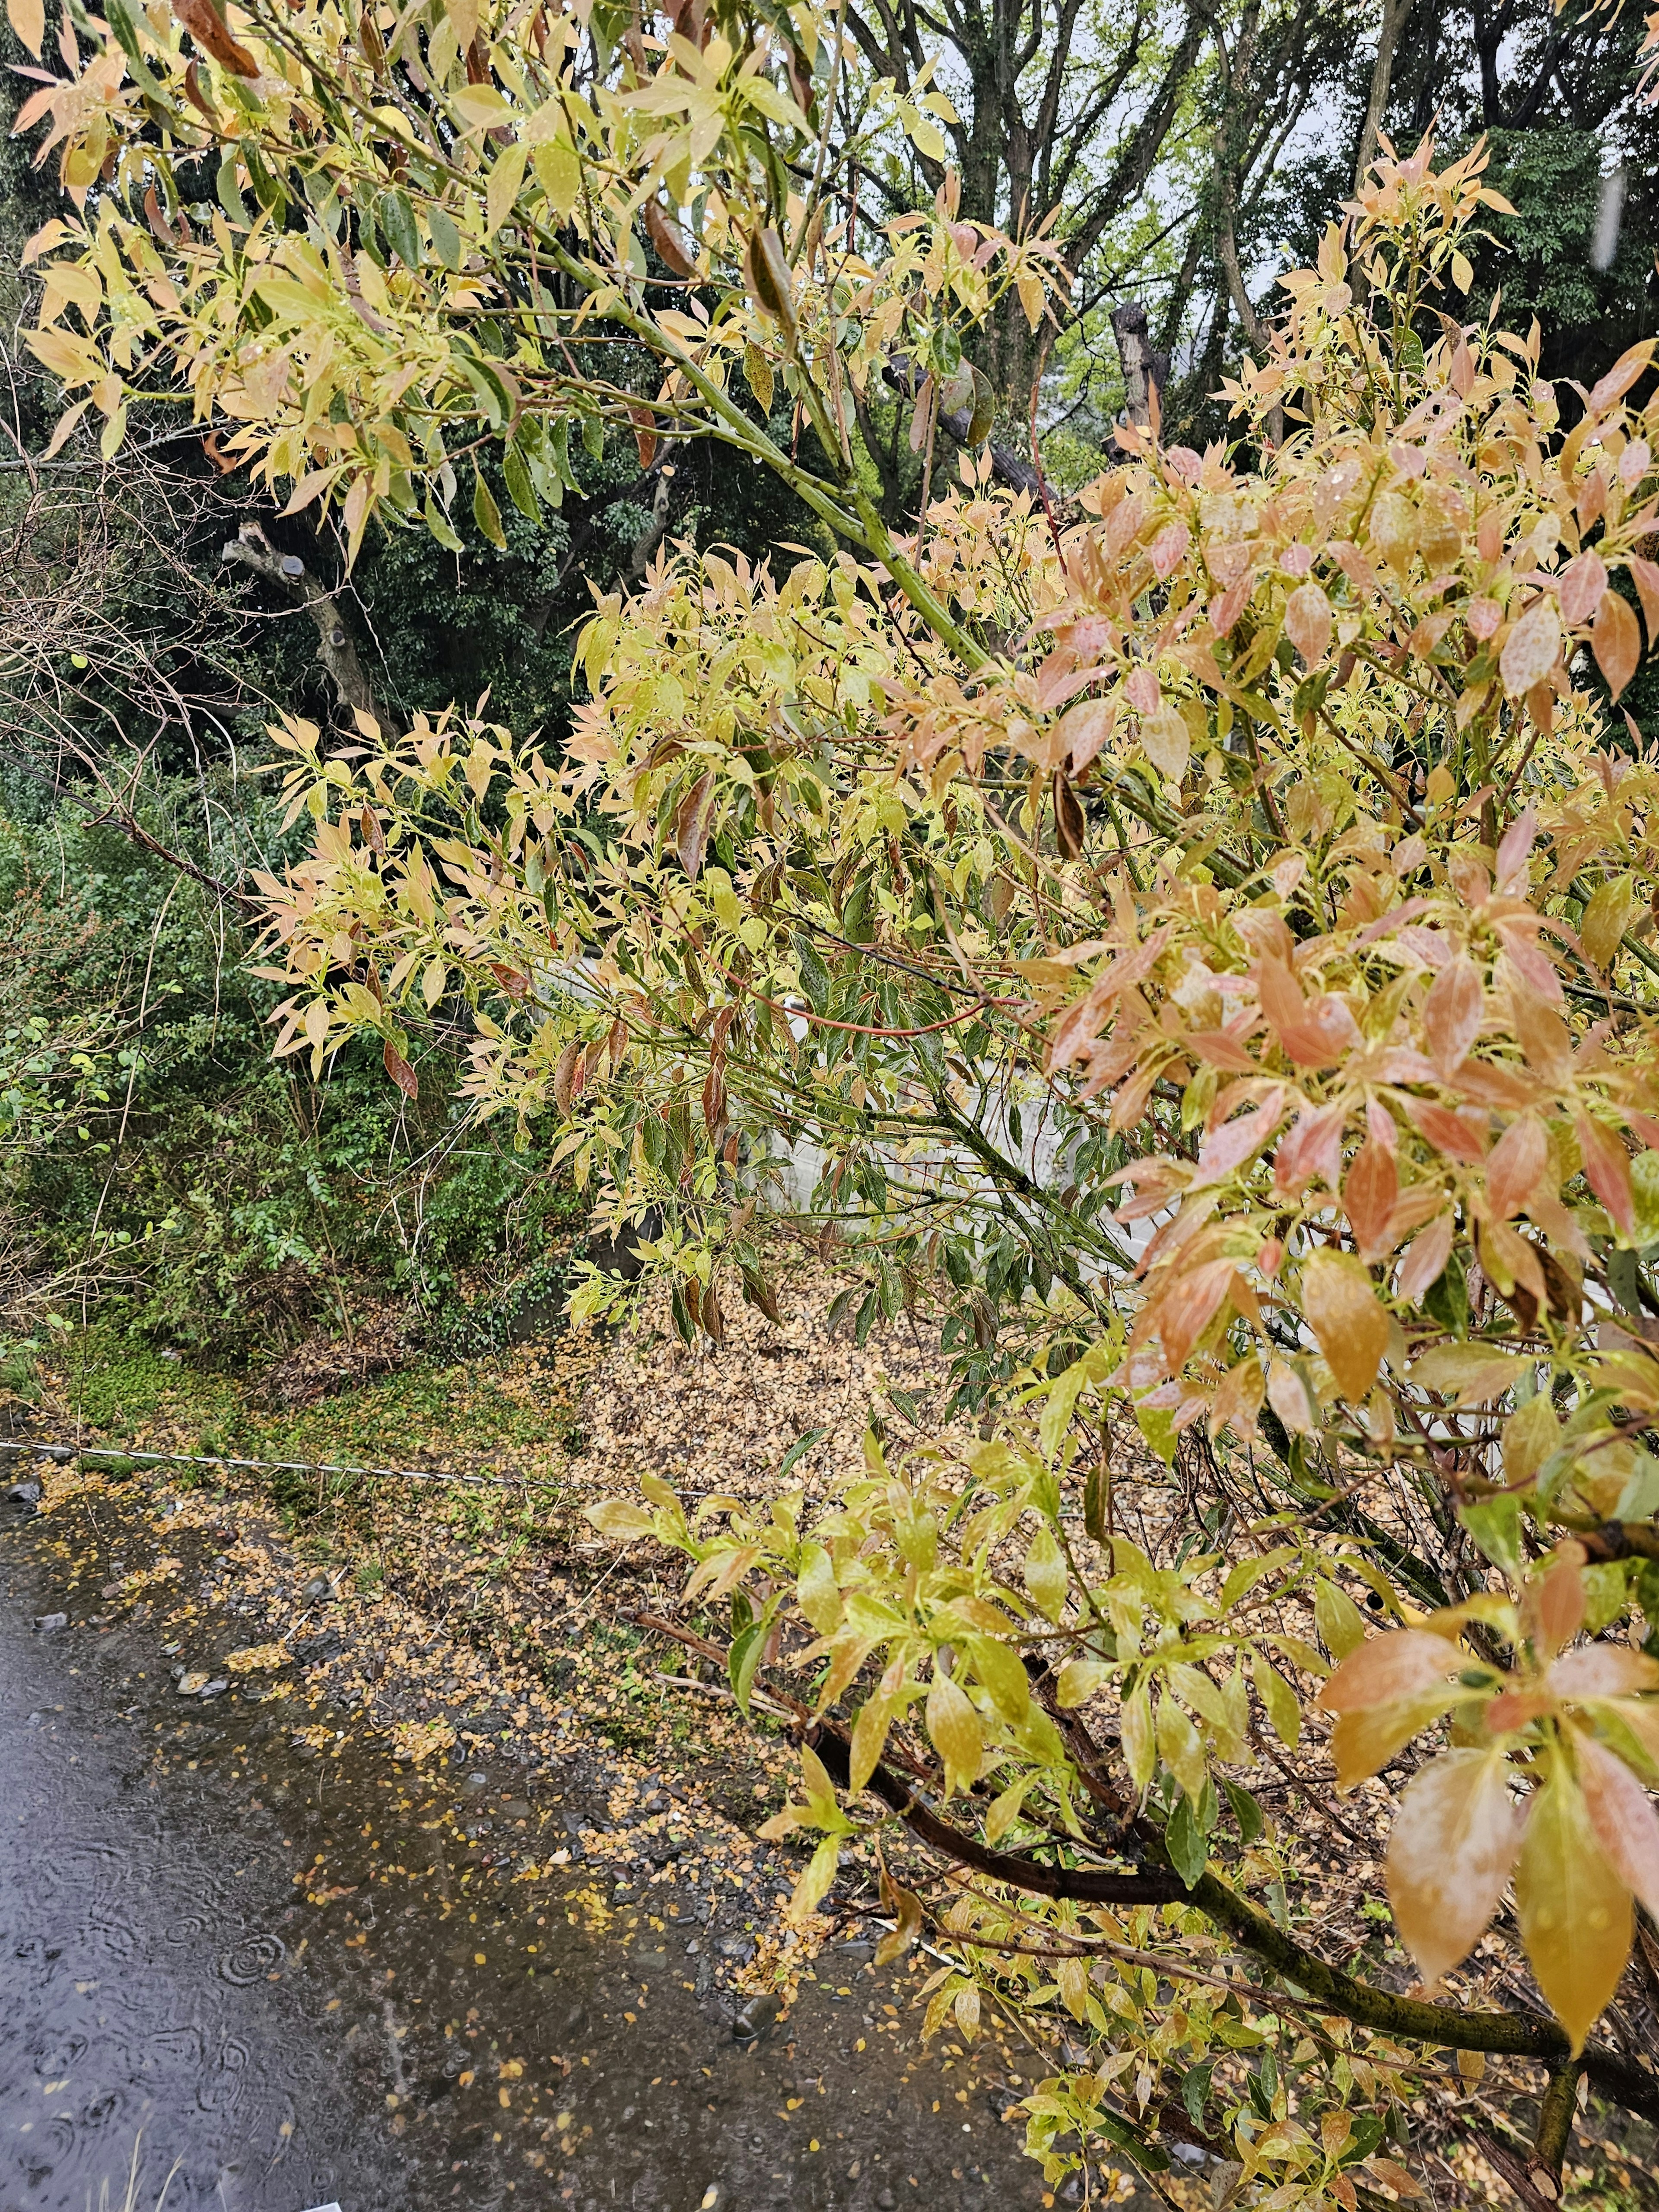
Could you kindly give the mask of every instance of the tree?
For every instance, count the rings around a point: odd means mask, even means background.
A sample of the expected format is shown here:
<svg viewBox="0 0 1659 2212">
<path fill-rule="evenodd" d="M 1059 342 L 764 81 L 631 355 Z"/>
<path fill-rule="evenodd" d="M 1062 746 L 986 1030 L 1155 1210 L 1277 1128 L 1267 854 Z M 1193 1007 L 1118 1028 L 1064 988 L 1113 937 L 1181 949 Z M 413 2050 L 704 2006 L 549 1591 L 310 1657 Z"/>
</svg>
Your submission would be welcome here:
<svg viewBox="0 0 1659 2212">
<path fill-rule="evenodd" d="M 1629 1954 L 1633 1898 L 1659 1905 L 1656 1634 L 1658 1169 L 1651 752 L 1613 755 L 1580 656 L 1620 695 L 1659 630 L 1659 568 L 1642 551 L 1659 510 L 1649 340 L 1584 392 L 1570 432 L 1530 337 L 1458 318 L 1483 159 L 1384 161 L 1230 392 L 1240 439 L 1205 455 L 1134 433 L 1067 531 L 975 462 L 900 545 L 836 454 L 842 392 L 923 300 L 996 305 L 975 258 L 1018 289 L 1039 264 L 942 206 L 841 292 L 775 229 L 729 212 L 750 190 L 755 55 L 732 46 L 702 141 L 701 316 L 635 305 L 627 232 L 599 259 L 596 209 L 670 222 L 651 186 L 683 144 L 635 140 L 632 80 L 598 134 L 577 249 L 526 213 L 523 234 L 574 289 L 556 311 L 532 292 L 531 245 L 497 247 L 459 141 L 406 149 L 479 247 L 464 306 L 439 276 L 368 289 L 364 255 L 248 221 L 136 295 L 126 275 L 149 250 L 112 195 L 61 295 L 94 264 L 123 319 L 47 346 L 73 378 L 106 374 L 129 318 L 181 352 L 198 391 L 245 395 L 272 344 L 313 381 L 263 385 L 243 440 L 274 475 L 317 459 L 360 531 L 374 502 L 422 512 L 485 386 L 528 475 L 544 428 L 621 401 L 558 366 L 538 318 L 607 314 L 680 377 L 654 408 L 763 457 L 858 549 L 769 572 L 659 557 L 638 599 L 602 602 L 579 644 L 591 689 L 564 769 L 504 728 L 446 716 L 336 752 L 291 720 L 290 806 L 316 823 L 311 857 L 264 884 L 286 1001 L 277 1051 L 327 1057 L 362 1033 L 408 1091 L 411 1039 L 433 1009 L 467 1012 L 477 1109 L 564 1121 L 562 1152 L 617 1220 L 653 1217 L 682 1329 L 720 1334 L 722 1286 L 775 1300 L 759 1197 L 777 1138 L 810 1133 L 827 1162 L 813 1206 L 775 1225 L 839 1255 L 854 1328 L 945 1283 L 962 1391 L 991 1431 L 963 1454 L 886 1449 L 815 1520 L 787 1492 L 765 1522 L 717 1502 L 691 1522 L 664 1486 L 600 1524 L 690 1554 L 685 1611 L 716 1627 L 741 1701 L 761 1676 L 796 1715 L 805 1795 L 779 1821 L 818 1836 L 794 1908 L 811 1911 L 849 1843 L 902 1826 L 944 1862 L 946 1899 L 892 1889 L 901 1942 L 933 1911 L 952 1962 L 933 2009 L 971 2034 L 982 2000 L 1063 2002 L 1092 2046 L 1030 2100 L 1032 2145 L 1055 2179 L 1103 2141 L 1153 2167 L 1178 2130 L 1229 2149 L 1257 2203 L 1352 2205 L 1378 2179 L 1383 2110 L 1431 2047 L 1524 2054 L 1548 2069 L 1528 2186 L 1557 2194 L 1579 2082 L 1653 2116 L 1659 2077 L 1592 2032 Z M 1342 1787 L 1415 1755 L 1389 1850 L 1395 1924 L 1437 1996 L 1351 1972 L 1250 1896 L 1279 1867 L 1241 1775 L 1254 1744 L 1291 1744 L 1323 1714 Z M 819 428 L 823 476 L 760 437 L 708 367 L 740 338 Z M 1513 1880 L 1524 1950 L 1553 2014 L 1483 2002 L 1466 1964 Z M 1189 1523 L 1140 1547 L 1115 1516 L 1126 1432 L 1180 1471 Z M 404 345 L 408 384 L 365 366 L 343 422 L 304 396 L 359 349 L 356 297 Z M 682 115 L 714 49 L 684 41 L 658 73 L 647 112 Z M 281 114 L 308 98 L 307 16 L 257 21 L 289 65 Z M 1282 2010 L 1305 2025 L 1273 2069 L 1228 2071 Z M 477 79 L 477 131 L 507 130 L 526 104 Z M 523 25 L 485 55 L 510 88 L 538 33 Z M 376 481 L 367 447 L 394 415 L 410 456 Z M 321 107 L 286 177 L 338 143 Z M 271 177 L 267 120 L 228 164 Z M 465 351 L 489 307 L 515 351 Z M 621 1287 L 593 1276 L 578 1305 L 602 1311 Z"/>
</svg>

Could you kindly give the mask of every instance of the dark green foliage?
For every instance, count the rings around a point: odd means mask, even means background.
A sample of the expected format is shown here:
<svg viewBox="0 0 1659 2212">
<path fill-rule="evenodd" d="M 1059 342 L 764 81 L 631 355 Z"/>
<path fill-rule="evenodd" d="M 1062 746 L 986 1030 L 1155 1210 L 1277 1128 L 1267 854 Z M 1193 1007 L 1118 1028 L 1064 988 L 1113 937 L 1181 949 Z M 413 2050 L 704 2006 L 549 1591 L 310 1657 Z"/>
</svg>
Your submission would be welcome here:
<svg viewBox="0 0 1659 2212">
<path fill-rule="evenodd" d="M 456 1091 L 459 1039 L 416 1058 L 422 1097 L 412 1108 L 387 1081 L 377 1054 L 354 1046 L 314 1085 L 302 1060 L 270 1060 L 275 987 L 249 973 L 252 949 L 237 912 L 109 827 L 39 805 L 27 789 L 0 793 L 0 966 L 8 978 L 7 1023 L 33 1012 L 59 1026 L 87 1006 L 110 1014 L 96 1086 L 42 1145 L 9 1147 L 0 1173 L 0 1198 L 14 1248 L 27 1242 L 36 1285 L 90 1285 L 145 1331 L 208 1352 L 236 1357 L 346 1312 L 366 1295 L 404 1294 L 435 1323 L 464 1301 L 534 1270 L 574 1212 L 569 1190 L 548 1176 L 540 1149 L 516 1152 L 466 1121 Z M 200 805 L 225 819 L 233 781 L 228 766 L 209 773 L 201 787 L 152 782 L 142 817 L 158 841 L 201 862 L 208 856 Z M 270 797 L 242 769 L 236 781 L 234 830 L 218 833 L 212 859 L 222 872 L 272 861 L 298 837 L 278 836 Z"/>
</svg>

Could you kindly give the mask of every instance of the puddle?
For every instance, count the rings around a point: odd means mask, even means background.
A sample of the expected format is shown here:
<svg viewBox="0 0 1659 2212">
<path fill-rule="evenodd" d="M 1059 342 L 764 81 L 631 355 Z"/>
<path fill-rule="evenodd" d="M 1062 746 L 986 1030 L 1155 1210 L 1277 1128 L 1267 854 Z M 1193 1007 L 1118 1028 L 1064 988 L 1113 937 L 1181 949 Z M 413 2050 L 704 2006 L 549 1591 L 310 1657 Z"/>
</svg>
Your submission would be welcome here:
<svg viewBox="0 0 1659 2212">
<path fill-rule="evenodd" d="M 743 2212 L 1039 2208 L 1043 2185 L 998 2112 L 1010 2097 L 961 2065 L 915 2064 L 911 1973 L 876 1974 L 858 1948 L 830 1954 L 789 2017 L 743 2047 L 710 1986 L 711 1963 L 743 1956 L 744 1906 L 708 1875 L 652 1885 L 621 1905 L 592 1869 L 545 1863 L 591 1814 L 580 1756 L 532 1773 L 504 1765 L 399 1767 L 346 1723 L 295 1742 L 295 1721 L 319 1718 L 239 1684 L 204 1705 L 176 1694 L 157 1628 L 99 1619 L 97 1589 L 114 1509 L 0 1529 L 0 2212 L 76 2212 L 121 2197 L 141 2130 L 139 2212 L 146 2212 L 176 2161 L 168 2212 L 301 2212 L 336 2203 L 346 2212 L 536 2205 L 589 2212 Z M 73 1538 L 78 1586 L 46 1547 Z M 64 1625 L 36 1632 L 33 1619 L 63 1612 Z"/>
</svg>

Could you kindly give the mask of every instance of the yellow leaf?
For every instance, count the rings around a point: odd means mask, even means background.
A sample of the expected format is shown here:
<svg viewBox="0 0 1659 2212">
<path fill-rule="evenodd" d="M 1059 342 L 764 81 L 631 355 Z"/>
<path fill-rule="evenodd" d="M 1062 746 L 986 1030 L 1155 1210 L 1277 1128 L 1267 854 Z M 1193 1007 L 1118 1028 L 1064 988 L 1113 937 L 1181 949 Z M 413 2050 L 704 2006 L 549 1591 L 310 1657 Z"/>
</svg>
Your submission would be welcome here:
<svg viewBox="0 0 1659 2212">
<path fill-rule="evenodd" d="M 1631 1894 L 1601 1848 L 1577 1783 L 1559 1760 L 1534 1798 L 1526 1826 L 1516 1881 L 1516 1906 L 1523 1942 L 1540 1989 L 1569 2036 L 1574 2057 L 1581 2051 L 1590 2027 L 1614 1993 L 1629 1954 L 1634 1929 Z"/>
<path fill-rule="evenodd" d="M 45 33 L 45 15 L 43 0 L 7 0 L 8 14 L 11 27 L 20 41 L 39 59 L 41 55 Z"/>
<path fill-rule="evenodd" d="M 1201 1738 L 1188 1715 L 1167 1696 L 1160 1703 L 1157 1717 L 1156 1732 L 1158 1752 L 1186 1796 L 1195 1804 L 1201 1796 L 1207 1772 Z"/>
<path fill-rule="evenodd" d="M 787 1917 L 796 1924 L 805 1919 L 817 1905 L 833 1882 L 837 1867 L 841 1839 L 831 1835 L 820 1843 L 794 1887 L 787 1912 Z"/>
<path fill-rule="evenodd" d="M 1459 290 L 1466 294 L 1470 290 L 1474 279 L 1473 265 L 1461 251 L 1454 251 L 1450 258 L 1450 269 L 1453 280 Z"/>
<path fill-rule="evenodd" d="M 534 144 L 531 154 L 535 173 L 554 209 L 562 219 L 568 216 L 578 203 L 581 189 L 581 167 L 576 152 L 568 139 L 559 137 Z"/>
<path fill-rule="evenodd" d="M 1294 1747 L 1299 1740 L 1301 1729 L 1301 1708 L 1293 1688 L 1260 1652 L 1252 1653 L 1251 1664 L 1255 1683 L 1269 1721 L 1279 1738 L 1288 1747 Z"/>
<path fill-rule="evenodd" d="M 937 1663 L 924 1711 L 927 1732 L 945 1767 L 947 1792 L 957 1788 L 967 1790 L 976 1780 L 982 1748 L 980 1717 L 960 1686 Z"/>
<path fill-rule="evenodd" d="M 1064 1608 L 1069 1579 L 1064 1556 L 1050 1527 L 1046 1521 L 1042 1523 L 1026 1554 L 1024 1570 L 1024 1585 L 1039 1609 L 1050 1621 L 1058 1621 Z"/>
<path fill-rule="evenodd" d="M 479 0 L 445 0 L 445 9 L 461 52 L 464 55 L 477 35 L 479 18 Z"/>
<path fill-rule="evenodd" d="M 1429 1983 L 1437 1981 L 1468 1955 L 1498 1909 L 1522 1839 L 1522 1818 L 1508 1791 L 1509 1761 L 1497 1751 L 1455 1750 L 1440 1755 L 1415 1776 L 1404 1793 L 1389 1844 L 1386 1874 L 1389 1894 L 1401 1937 Z"/>
<path fill-rule="evenodd" d="M 1390 1704 L 1340 1714 L 1332 1731 L 1331 1747 L 1339 1790 L 1348 1791 L 1359 1781 L 1378 1771 L 1401 1748 L 1432 1723 L 1465 1693 L 1455 1686 Z"/>
<path fill-rule="evenodd" d="M 486 235 L 493 236 L 509 220 L 523 180 L 528 150 L 521 144 L 516 143 L 502 149 L 489 173 L 486 191 Z"/>
<path fill-rule="evenodd" d="M 1342 1394 L 1352 1403 L 1358 1403 L 1369 1394 L 1389 1340 L 1389 1318 L 1362 1264 L 1354 1256 L 1322 1247 L 1311 1255 L 1303 1271 L 1301 1286 L 1304 1311 Z"/>
</svg>

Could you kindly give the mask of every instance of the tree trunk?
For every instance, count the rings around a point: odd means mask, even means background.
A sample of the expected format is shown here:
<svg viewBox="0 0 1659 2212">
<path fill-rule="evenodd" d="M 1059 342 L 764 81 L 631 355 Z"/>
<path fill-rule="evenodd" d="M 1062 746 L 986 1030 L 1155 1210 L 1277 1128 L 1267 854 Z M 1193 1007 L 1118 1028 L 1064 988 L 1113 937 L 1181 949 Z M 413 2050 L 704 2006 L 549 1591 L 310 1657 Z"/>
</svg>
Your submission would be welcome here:
<svg viewBox="0 0 1659 2212">
<path fill-rule="evenodd" d="M 1386 113 L 1394 63 L 1413 0 L 1383 0 L 1382 21 L 1372 69 L 1367 106 L 1361 131 L 1355 167 L 1353 189 L 1356 195 L 1362 190 L 1366 174 L 1378 153 L 1382 122 Z"/>
<path fill-rule="evenodd" d="M 318 634 L 317 660 L 332 682 L 340 707 L 349 719 L 365 715 L 388 735 L 391 728 L 378 703 L 356 643 L 334 598 L 294 555 L 278 555 L 257 521 L 242 524 L 237 537 L 222 547 L 222 560 L 246 567 L 284 593 L 308 615 Z"/>
<path fill-rule="evenodd" d="M 1170 355 L 1153 347 L 1149 337 L 1147 311 L 1142 302 L 1132 300 L 1113 309 L 1110 319 L 1122 362 L 1127 416 L 1131 423 L 1142 427 L 1152 426 L 1155 403 L 1161 416 L 1163 395 L 1170 374 Z"/>
</svg>

